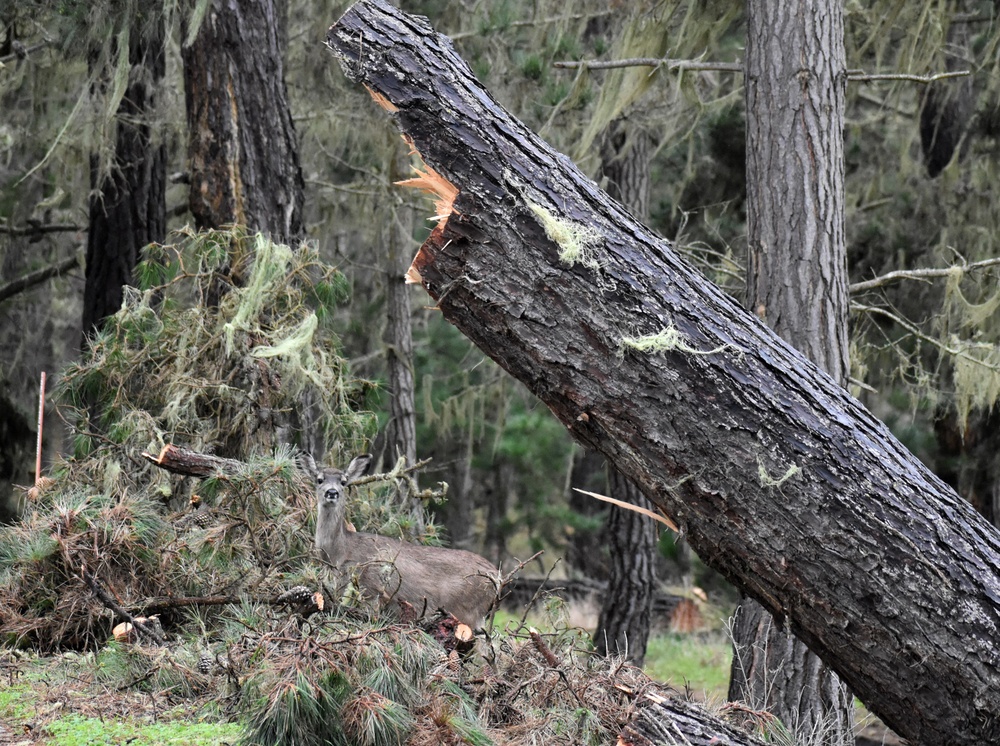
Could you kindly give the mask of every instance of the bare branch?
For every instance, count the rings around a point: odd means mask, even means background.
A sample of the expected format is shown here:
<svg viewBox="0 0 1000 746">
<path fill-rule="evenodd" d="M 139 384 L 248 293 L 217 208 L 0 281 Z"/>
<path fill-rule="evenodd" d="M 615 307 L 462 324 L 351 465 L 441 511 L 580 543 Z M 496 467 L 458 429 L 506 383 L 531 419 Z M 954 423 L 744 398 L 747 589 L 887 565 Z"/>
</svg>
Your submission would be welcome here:
<svg viewBox="0 0 1000 746">
<path fill-rule="evenodd" d="M 0 303 L 5 300 L 27 289 L 46 281 L 51 278 L 62 274 L 78 266 L 80 262 L 79 256 L 73 256 L 57 264 L 30 273 L 8 283 L 0 288 Z"/>
<path fill-rule="evenodd" d="M 946 72 L 927 75 L 920 75 L 900 73 L 896 74 L 867 74 L 859 70 L 851 70 L 847 72 L 848 82 L 904 81 L 913 82 L 921 84 L 928 84 L 936 81 L 969 76 L 972 72 L 968 70 Z"/>
<path fill-rule="evenodd" d="M 964 272 L 978 270 L 1000 265 L 1000 256 L 982 261 L 946 268 L 930 268 L 910 270 L 901 270 L 890 272 L 884 275 L 869 280 L 851 284 L 848 289 L 851 294 L 859 293 L 879 287 L 887 285 L 900 280 L 923 280 L 950 276 L 957 269 Z"/>
<path fill-rule="evenodd" d="M 25 226 L 12 226 L 4 224 L 0 224 L 0 233 L 5 233 L 14 236 L 38 236 L 49 233 L 66 232 L 77 232 L 86 231 L 85 227 L 74 224 L 50 224 L 30 223 Z"/>
<path fill-rule="evenodd" d="M 997 370 L 997 366 L 977 358 L 960 347 L 952 347 L 933 337 L 921 331 L 917 326 L 885 308 L 855 303 L 851 303 L 851 312 L 858 312 L 881 316 L 897 324 L 914 337 L 933 346 L 942 352 L 956 358 L 960 358 L 990 370 Z"/>
<path fill-rule="evenodd" d="M 724 62 L 703 62 L 695 60 L 687 60 L 660 58 L 629 58 L 627 59 L 603 61 L 597 60 L 569 61 L 557 61 L 553 63 L 554 67 L 562 69 L 576 69 L 580 68 L 595 69 L 606 69 L 641 66 L 658 68 L 665 67 L 669 70 L 742 72 L 744 68 L 741 62 L 728 63 Z"/>
<path fill-rule="evenodd" d="M 657 68 L 664 67 L 670 71 L 717 71 L 742 73 L 744 69 L 743 62 L 705 62 L 694 60 L 686 60 L 662 58 L 628 58 L 619 60 L 607 60 L 555 61 L 552 66 L 562 69 L 575 69 L 584 68 L 596 70 L 632 67 L 650 67 Z M 851 82 L 904 81 L 927 84 L 942 80 L 968 76 L 972 73 L 968 70 L 955 71 L 926 75 L 919 75 L 903 73 L 867 74 L 860 70 L 848 70 L 846 79 Z"/>
<path fill-rule="evenodd" d="M 0 65 L 10 62 L 16 59 L 25 59 L 33 53 L 47 46 L 50 42 L 47 40 L 43 40 L 29 47 L 25 47 L 18 42 L 15 42 L 15 47 L 14 51 L 4 56 L 0 57 Z"/>
</svg>

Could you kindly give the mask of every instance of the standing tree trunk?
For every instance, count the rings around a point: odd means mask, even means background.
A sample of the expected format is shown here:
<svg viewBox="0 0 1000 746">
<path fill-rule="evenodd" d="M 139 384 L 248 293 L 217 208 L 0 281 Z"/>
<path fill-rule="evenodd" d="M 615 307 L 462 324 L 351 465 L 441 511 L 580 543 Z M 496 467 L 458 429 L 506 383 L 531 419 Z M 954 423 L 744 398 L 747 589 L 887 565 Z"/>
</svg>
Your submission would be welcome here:
<svg viewBox="0 0 1000 746">
<path fill-rule="evenodd" d="M 385 208 L 380 221 L 383 227 L 385 257 L 383 279 L 385 287 L 386 323 L 383 338 L 386 351 L 387 386 L 389 397 L 389 420 L 386 426 L 385 440 L 390 462 L 404 456 L 410 465 L 416 462 L 416 437 L 415 392 L 410 289 L 405 283 L 405 277 L 409 264 L 408 257 L 413 245 L 413 209 L 393 195 L 387 195 Z M 398 494 L 399 506 L 410 516 L 414 534 L 422 534 L 425 525 L 423 504 L 411 499 L 405 486 L 401 486 Z M 398 141 L 394 136 L 387 148 L 390 160 L 387 171 L 393 183 L 407 177 L 409 160 L 397 147 Z"/>
<path fill-rule="evenodd" d="M 123 286 L 131 283 L 141 248 L 150 243 L 163 241 L 166 231 L 165 187 L 166 183 L 165 147 L 152 132 L 157 96 L 165 74 L 164 37 L 162 19 L 143 29 L 143 20 L 136 20 L 128 33 L 130 73 L 129 81 L 115 118 L 114 154 L 108 168 L 102 168 L 100 157 L 96 152 L 90 156 L 91 182 L 82 328 L 85 340 L 122 306 Z"/>
<path fill-rule="evenodd" d="M 363 0 L 346 13 L 327 35 L 349 79 L 368 85 L 439 178 L 440 220 L 411 267 L 444 316 L 541 399 L 580 442 L 599 451 L 685 530 L 698 556 L 767 608 L 843 676 L 869 709 L 913 744 L 975 746 L 1000 740 L 1000 534 L 914 456 L 843 387 L 688 265 L 670 244 L 650 231 L 495 101 L 446 39 L 422 20 L 399 12 L 383 0 Z"/>
<path fill-rule="evenodd" d="M 653 520 L 636 512 L 613 508 L 609 513 L 604 536 L 609 552 L 609 579 L 594 638 L 598 654 L 624 655 L 637 666 L 643 665 L 650 631 L 652 601 L 655 589 L 655 570 L 658 547 L 658 530 Z M 650 183 L 650 137 L 635 126 L 630 132 L 623 119 L 612 123 L 602 146 L 602 169 L 608 181 L 609 193 L 629 208 L 639 220 L 648 220 Z M 649 509 L 653 507 L 633 482 L 609 465 L 608 478 L 611 497 Z"/>
<path fill-rule="evenodd" d="M 242 224 L 280 243 L 290 243 L 302 237 L 303 179 L 299 162 L 297 141 L 287 97 L 283 66 L 285 41 L 283 37 L 285 8 L 281 0 L 212 0 L 192 44 L 182 49 L 187 117 L 189 130 L 190 208 L 198 228 L 216 228 L 229 224 Z"/>
<path fill-rule="evenodd" d="M 849 374 L 847 321 L 848 301 L 844 213 L 843 128 L 845 105 L 845 73 L 842 6 L 819 0 L 748 3 L 746 62 L 748 261 L 747 306 L 785 340 L 796 347 L 843 386 Z M 734 651 L 728 698 L 771 712 L 804 742 L 821 735 L 825 746 L 853 745 L 853 697 L 834 672 L 755 600 L 745 598 L 738 609 L 732 630 Z"/>
</svg>

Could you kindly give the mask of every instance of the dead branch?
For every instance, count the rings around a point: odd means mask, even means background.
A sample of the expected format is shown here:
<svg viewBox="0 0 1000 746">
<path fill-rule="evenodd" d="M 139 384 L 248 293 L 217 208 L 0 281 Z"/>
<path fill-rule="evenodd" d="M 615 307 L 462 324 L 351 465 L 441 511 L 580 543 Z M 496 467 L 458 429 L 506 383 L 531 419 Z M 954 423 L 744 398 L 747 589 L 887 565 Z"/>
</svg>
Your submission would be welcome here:
<svg viewBox="0 0 1000 746">
<path fill-rule="evenodd" d="M 0 302 L 28 289 L 44 282 L 53 277 L 59 276 L 77 267 L 80 262 L 79 256 L 74 256 L 63 260 L 57 264 L 32 272 L 8 283 L 0 288 Z M 0 226 L 0 232 L 2 232 L 2 226 Z"/>
<path fill-rule="evenodd" d="M 29 222 L 27 226 L 12 226 L 4 224 L 0 224 L 0 233 L 5 233 L 12 236 L 39 236 L 50 233 L 69 232 L 82 232 L 86 231 L 86 227 L 70 223 L 66 224 L 49 224 L 33 223 Z"/>
<path fill-rule="evenodd" d="M 583 68 L 596 70 L 643 66 L 647 67 L 664 68 L 670 71 L 708 71 L 743 72 L 743 62 L 704 62 L 696 60 L 689 60 L 662 58 L 628 58 L 619 60 L 607 60 L 559 61 L 553 62 L 553 66 L 560 69 L 574 69 Z"/>
<path fill-rule="evenodd" d="M 974 271 L 1000 265 L 1000 256 L 968 264 L 963 264 L 946 268 L 929 268 L 910 270 L 899 270 L 890 272 L 870 280 L 854 283 L 849 286 L 849 293 L 859 293 L 887 285 L 900 280 L 922 280 L 947 277 L 957 270 L 964 272 Z"/>
<path fill-rule="evenodd" d="M 165 640 L 162 635 L 144 622 L 140 621 L 126 610 L 100 585 L 95 577 L 87 570 L 86 566 L 81 566 L 80 575 L 98 598 L 105 606 L 125 621 L 131 624 L 142 635 L 150 639 L 157 644 L 163 644 Z"/>
<path fill-rule="evenodd" d="M 243 466 L 242 462 L 236 460 L 223 458 L 201 453 L 167 443 L 156 457 L 144 451 L 142 457 L 159 467 L 176 474 L 205 478 L 221 475 L 231 475 L 237 473 Z"/>
</svg>

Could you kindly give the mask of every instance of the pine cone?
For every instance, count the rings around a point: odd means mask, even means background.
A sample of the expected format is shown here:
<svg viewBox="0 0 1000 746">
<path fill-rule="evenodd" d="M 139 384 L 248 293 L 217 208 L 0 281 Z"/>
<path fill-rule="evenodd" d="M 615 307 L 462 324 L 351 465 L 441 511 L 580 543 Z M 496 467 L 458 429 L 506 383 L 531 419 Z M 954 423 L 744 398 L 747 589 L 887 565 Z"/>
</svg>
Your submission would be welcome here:
<svg viewBox="0 0 1000 746">
<path fill-rule="evenodd" d="M 210 674 L 214 665 L 214 658 L 208 653 L 206 652 L 201 654 L 197 666 L 198 671 L 203 674 Z"/>
</svg>

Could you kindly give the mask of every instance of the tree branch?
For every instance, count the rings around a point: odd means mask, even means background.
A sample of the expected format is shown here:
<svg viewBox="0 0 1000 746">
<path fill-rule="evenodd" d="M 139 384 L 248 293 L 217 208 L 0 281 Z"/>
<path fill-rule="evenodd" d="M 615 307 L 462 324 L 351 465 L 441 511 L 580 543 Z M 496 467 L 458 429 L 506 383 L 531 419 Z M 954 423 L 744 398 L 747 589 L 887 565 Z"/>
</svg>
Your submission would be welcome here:
<svg viewBox="0 0 1000 746">
<path fill-rule="evenodd" d="M 867 74 L 859 70 L 851 70 L 846 74 L 849 82 L 903 81 L 927 84 L 942 80 L 969 76 L 972 72 L 968 70 L 956 71 L 925 75 L 908 74 L 904 73 L 874 74 Z"/>
<path fill-rule="evenodd" d="M 642 67 L 665 68 L 671 71 L 716 71 L 742 73 L 745 66 L 740 62 L 704 62 L 696 60 L 687 60 L 664 58 L 627 58 L 618 60 L 599 60 L 559 61 L 553 62 L 553 66 L 560 69 L 577 69 L 582 68 L 597 70 L 631 67 Z M 926 75 L 919 75 L 903 73 L 867 74 L 860 70 L 848 70 L 846 79 L 850 82 L 904 81 L 926 84 L 942 80 L 968 76 L 972 73 L 968 70 L 955 71 Z"/>
<path fill-rule="evenodd" d="M 0 288 L 0 302 L 34 286 L 42 283 L 53 277 L 58 276 L 78 266 L 80 262 L 79 256 L 74 256 L 63 260 L 57 264 L 32 272 L 8 283 Z"/>
<path fill-rule="evenodd" d="M 626 58 L 628 59 L 601 61 L 601 60 L 565 61 L 553 61 L 553 66 L 560 69 L 575 69 L 584 68 L 598 70 L 642 66 L 658 68 L 664 67 L 671 71 L 677 70 L 688 71 L 709 71 L 742 72 L 744 68 L 741 62 L 728 63 L 724 62 L 703 62 L 695 60 L 687 60 L 663 58 Z"/>
<path fill-rule="evenodd" d="M 40 236 L 47 233 L 68 232 L 81 232 L 87 229 L 83 226 L 69 223 L 65 224 L 49 224 L 33 223 L 29 222 L 27 226 L 12 226 L 5 224 L 0 224 L 0 234 L 4 233 L 14 236 Z"/>
<path fill-rule="evenodd" d="M 117 603 L 113 597 L 98 583 L 96 579 L 83 565 L 80 571 L 83 578 L 94 593 L 105 606 L 131 625 L 141 634 L 162 645 L 165 641 L 161 634 L 132 615 Z"/>
<path fill-rule="evenodd" d="M 989 259 L 947 268 L 929 268 L 909 270 L 901 270 L 893 271 L 870 280 L 854 283 L 849 286 L 849 292 L 853 294 L 862 292 L 884 286 L 902 280 L 923 280 L 950 276 L 954 271 L 959 270 L 963 272 L 979 270 L 994 266 L 1000 265 L 1000 256 Z"/>
</svg>

